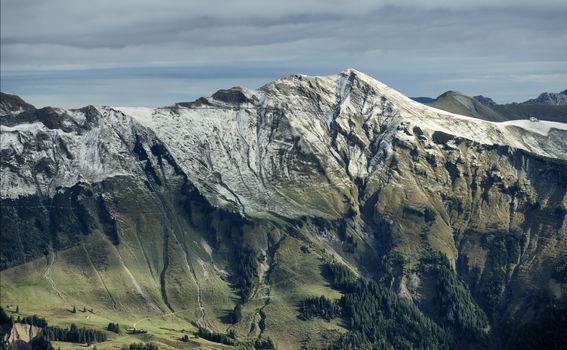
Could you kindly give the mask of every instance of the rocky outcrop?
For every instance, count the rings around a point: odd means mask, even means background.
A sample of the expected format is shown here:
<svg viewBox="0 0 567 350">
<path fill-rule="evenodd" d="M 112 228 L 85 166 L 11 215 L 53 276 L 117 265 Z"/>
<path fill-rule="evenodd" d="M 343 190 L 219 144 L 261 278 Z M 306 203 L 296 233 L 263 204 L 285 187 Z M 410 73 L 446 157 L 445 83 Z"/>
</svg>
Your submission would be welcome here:
<svg viewBox="0 0 567 350">
<path fill-rule="evenodd" d="M 13 114 L 17 114 L 26 111 L 34 110 L 35 108 L 34 106 L 26 102 L 18 96 L 2 92 L 0 92 L 0 116 L 4 116 Z"/>
<path fill-rule="evenodd" d="M 31 341 L 39 334 L 40 330 L 39 328 L 26 324 L 19 323 L 15 323 L 12 328 L 7 340 L 8 344 L 10 350 L 32 350 Z"/>
<path fill-rule="evenodd" d="M 478 96 L 474 96 L 473 98 L 481 103 L 486 106 L 491 107 L 496 105 L 496 102 L 489 97 L 487 97 L 480 95 L 476 95 Z"/>
</svg>

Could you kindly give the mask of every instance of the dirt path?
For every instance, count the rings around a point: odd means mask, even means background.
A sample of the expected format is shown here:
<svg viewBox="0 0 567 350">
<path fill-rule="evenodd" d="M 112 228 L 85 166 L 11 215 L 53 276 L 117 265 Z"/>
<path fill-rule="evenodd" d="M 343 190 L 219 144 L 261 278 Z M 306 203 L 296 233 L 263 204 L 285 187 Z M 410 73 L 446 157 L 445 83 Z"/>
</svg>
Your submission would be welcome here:
<svg viewBox="0 0 567 350">
<path fill-rule="evenodd" d="M 55 256 L 56 256 L 55 252 L 51 251 L 50 252 L 47 259 L 49 259 L 47 268 L 46 269 L 43 274 L 43 278 L 47 280 L 51 287 L 60 298 L 65 302 L 66 300 L 63 293 L 58 289 L 54 281 L 51 277 L 50 275 L 51 269 L 55 261 Z"/>
<path fill-rule="evenodd" d="M 206 313 L 203 305 L 202 296 L 200 285 L 198 282 L 196 274 L 188 256 L 187 250 L 185 248 L 178 239 L 178 238 L 174 230 L 172 230 L 172 235 L 175 241 L 179 246 L 184 255 L 185 263 L 191 277 L 197 288 L 197 297 L 198 307 L 201 315 L 200 316 L 198 322 L 202 327 L 211 328 L 210 324 L 206 318 Z"/>
<path fill-rule="evenodd" d="M 185 322 L 190 323 L 177 315 L 182 314 L 190 311 L 194 309 L 190 308 L 188 309 L 184 309 L 173 312 L 172 312 L 165 314 L 157 315 L 143 318 L 136 321 L 133 325 L 134 328 L 136 328 L 138 324 L 139 324 L 145 321 L 149 321 L 157 318 L 161 318 L 169 316 L 175 316 L 184 321 Z"/>
<path fill-rule="evenodd" d="M 113 308 L 117 310 L 117 305 L 116 301 L 110 292 L 100 273 L 96 268 L 93 263 L 90 257 L 90 255 L 84 243 L 83 242 L 82 247 L 85 252 L 88 261 L 91 267 L 95 272 L 99 280 L 99 281 L 106 291 L 111 300 L 113 304 Z"/>
</svg>

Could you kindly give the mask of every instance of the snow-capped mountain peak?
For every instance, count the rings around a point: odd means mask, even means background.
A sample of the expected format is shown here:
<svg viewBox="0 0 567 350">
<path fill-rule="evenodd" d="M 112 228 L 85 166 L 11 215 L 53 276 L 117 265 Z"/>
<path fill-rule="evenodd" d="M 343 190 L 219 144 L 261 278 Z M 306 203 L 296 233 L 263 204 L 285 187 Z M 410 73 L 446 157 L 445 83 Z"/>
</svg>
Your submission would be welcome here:
<svg viewBox="0 0 567 350">
<path fill-rule="evenodd" d="M 96 182 L 111 176 L 141 176 L 143 170 L 132 158 L 134 149 L 142 143 L 151 148 L 153 144 L 161 144 L 171 155 L 171 160 L 214 205 L 225 206 L 250 216 L 282 215 L 293 217 L 307 214 L 329 216 L 340 216 L 348 206 L 344 198 L 351 198 L 359 182 L 369 181 L 394 153 L 394 144 L 401 143 L 414 148 L 424 148 L 427 153 L 443 157 L 446 145 L 438 143 L 439 134 L 445 135 L 450 148 L 453 139 L 462 139 L 488 146 L 499 145 L 528 151 L 540 156 L 567 159 L 567 125 L 561 123 L 520 121 L 494 123 L 450 113 L 420 104 L 375 79 L 353 69 L 348 69 L 334 75 L 321 77 L 301 75 L 291 75 L 271 82 L 256 90 L 238 87 L 218 91 L 210 97 L 162 108 L 94 107 L 68 111 L 55 109 L 37 111 L 26 118 L 17 116 L 2 120 L 2 152 L 7 166 L 2 168 L 2 197 L 11 197 L 27 193 L 52 194 L 59 186 L 68 187 L 79 181 Z"/>
</svg>

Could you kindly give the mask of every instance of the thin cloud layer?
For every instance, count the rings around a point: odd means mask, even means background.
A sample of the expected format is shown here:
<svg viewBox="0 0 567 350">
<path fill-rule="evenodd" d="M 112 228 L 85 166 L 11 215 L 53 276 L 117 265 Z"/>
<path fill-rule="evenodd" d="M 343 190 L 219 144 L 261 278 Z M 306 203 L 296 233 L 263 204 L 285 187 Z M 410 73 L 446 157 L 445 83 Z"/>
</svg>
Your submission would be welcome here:
<svg viewBox="0 0 567 350">
<path fill-rule="evenodd" d="M 567 15 L 567 4 L 563 1 L 491 1 L 461 2 L 436 0 L 428 1 L 291 1 L 274 4 L 258 1 L 92 1 L 87 2 L 52 0 L 2 0 L 1 29 L 2 90 L 15 92 L 42 104 L 54 99 L 63 105 L 77 107 L 84 101 L 101 104 L 160 105 L 174 102 L 173 98 L 189 100 L 228 86 L 223 84 L 258 86 L 281 75 L 293 73 L 330 74 L 348 67 L 355 67 L 407 94 L 434 96 L 448 89 L 461 90 L 466 93 L 489 95 L 502 102 L 530 98 L 540 92 L 564 90 L 567 85 L 561 78 L 567 74 L 567 32 L 563 23 Z"/>
</svg>

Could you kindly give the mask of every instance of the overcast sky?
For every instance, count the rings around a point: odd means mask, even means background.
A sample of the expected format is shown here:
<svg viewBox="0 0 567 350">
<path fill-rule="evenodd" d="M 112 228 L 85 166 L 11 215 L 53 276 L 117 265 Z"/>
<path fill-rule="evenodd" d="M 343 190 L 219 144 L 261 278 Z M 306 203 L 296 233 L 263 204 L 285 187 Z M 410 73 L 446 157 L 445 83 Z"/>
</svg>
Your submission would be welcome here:
<svg viewBox="0 0 567 350">
<path fill-rule="evenodd" d="M 193 1 L 103 0 L 1 0 L 1 91 L 16 93 L 37 106 L 79 107 L 87 104 L 156 106 L 208 96 L 218 89 L 239 85 L 256 88 L 280 76 L 296 73 L 328 76 L 351 66 L 368 74 L 409 96 L 436 96 L 447 90 L 458 90 L 470 95 L 482 94 L 492 97 L 498 102 L 523 101 L 545 91 L 557 92 L 567 88 L 567 0 L 488 0 L 472 1 L 430 0 L 390 1 L 292 0 L 273 2 L 262 0 Z"/>
</svg>

